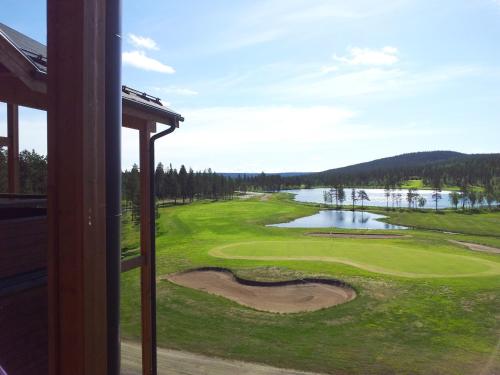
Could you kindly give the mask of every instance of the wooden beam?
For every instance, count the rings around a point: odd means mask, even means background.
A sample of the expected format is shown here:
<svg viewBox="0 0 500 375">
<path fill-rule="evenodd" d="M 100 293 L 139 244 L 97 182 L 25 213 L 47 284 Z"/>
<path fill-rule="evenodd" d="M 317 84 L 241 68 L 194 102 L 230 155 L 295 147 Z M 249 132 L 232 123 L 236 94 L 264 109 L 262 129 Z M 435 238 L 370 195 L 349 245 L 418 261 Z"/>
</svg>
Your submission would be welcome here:
<svg viewBox="0 0 500 375">
<path fill-rule="evenodd" d="M 0 62 L 8 71 L 12 72 L 15 76 L 19 77 L 22 82 L 32 90 L 43 93 L 46 93 L 46 83 L 42 80 L 34 78 L 33 72 L 34 68 L 33 64 L 15 46 L 0 33 Z"/>
<path fill-rule="evenodd" d="M 49 239 L 48 262 L 49 328 L 49 375 L 107 374 L 106 222 L 105 175 L 105 39 L 105 0 L 47 0 L 48 57 L 48 209 Z"/>
<path fill-rule="evenodd" d="M 19 113 L 17 105 L 7 103 L 7 122 L 8 144 L 8 152 L 7 156 L 8 168 L 8 193 L 12 194 L 16 194 L 20 192 L 19 160 Z"/>
<path fill-rule="evenodd" d="M 7 75 L 11 75 L 11 73 L 4 65 L 0 64 L 0 76 Z"/>
<path fill-rule="evenodd" d="M 122 117 L 122 126 L 125 127 L 138 130 L 146 130 L 150 132 L 151 133 L 155 133 L 156 131 L 156 122 L 144 120 L 144 119 L 136 117 L 133 115 L 124 113 Z"/>
<path fill-rule="evenodd" d="M 0 101 L 16 104 L 27 107 L 43 110 L 47 110 L 47 95 L 30 89 L 22 81 L 15 77 L 11 76 L 2 76 L 0 79 Z"/>
<path fill-rule="evenodd" d="M 157 123 L 168 125 L 178 125 L 178 119 L 174 116 L 167 113 L 159 113 L 153 110 L 148 109 L 147 107 L 139 108 L 132 104 L 127 100 L 123 100 L 123 114 L 132 116 L 142 120 Z"/>
<path fill-rule="evenodd" d="M 149 125 L 145 122 L 139 134 L 140 150 L 140 226 L 141 254 L 144 263 L 141 269 L 141 305 L 142 327 L 142 347 L 143 375 L 151 375 L 153 363 L 152 342 L 153 326 L 152 322 L 151 287 L 151 251 L 150 228 L 150 209 L 149 180 L 150 176 L 149 155 L 149 143 L 150 135 L 148 129 Z"/>
<path fill-rule="evenodd" d="M 144 257 L 141 255 L 135 257 L 124 260 L 121 263 L 121 272 L 126 272 L 136 268 L 142 267 L 144 264 Z"/>
</svg>

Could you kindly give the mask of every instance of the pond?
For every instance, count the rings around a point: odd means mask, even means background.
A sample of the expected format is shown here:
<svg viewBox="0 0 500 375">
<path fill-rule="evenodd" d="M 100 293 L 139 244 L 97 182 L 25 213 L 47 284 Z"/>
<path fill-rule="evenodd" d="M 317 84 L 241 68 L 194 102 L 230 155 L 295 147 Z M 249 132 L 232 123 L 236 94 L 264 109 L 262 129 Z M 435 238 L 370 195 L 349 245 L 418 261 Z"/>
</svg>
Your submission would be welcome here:
<svg viewBox="0 0 500 375">
<path fill-rule="evenodd" d="M 385 218 L 385 216 L 368 212 L 340 210 L 323 210 L 318 213 L 310 216 L 299 218 L 287 223 L 273 224 L 268 226 L 287 228 L 330 228 L 332 227 L 348 229 L 381 229 L 385 230 L 408 229 L 407 227 L 389 224 L 378 220 Z"/>
<path fill-rule="evenodd" d="M 295 194 L 295 200 L 300 202 L 325 203 L 324 198 L 324 191 L 328 191 L 328 188 L 314 188 L 312 189 L 283 190 L 285 192 Z M 387 203 L 387 198 L 384 189 L 363 189 L 367 194 L 370 200 L 363 203 L 366 205 L 382 207 L 386 207 Z M 408 189 L 392 189 L 388 201 L 389 207 L 408 207 L 407 197 Z M 426 204 L 422 208 L 432 209 L 435 208 L 435 203 L 432 198 L 433 190 L 417 190 L 416 192 L 426 200 Z M 442 198 L 438 202 L 438 209 L 448 208 L 452 207 L 449 198 L 450 191 L 442 191 L 440 193 Z M 343 204 L 343 206 L 352 206 L 351 196 L 352 188 L 344 188 L 346 199 Z M 361 206 L 361 202 L 357 201 L 355 206 Z M 332 204 L 336 204 L 334 200 Z"/>
</svg>

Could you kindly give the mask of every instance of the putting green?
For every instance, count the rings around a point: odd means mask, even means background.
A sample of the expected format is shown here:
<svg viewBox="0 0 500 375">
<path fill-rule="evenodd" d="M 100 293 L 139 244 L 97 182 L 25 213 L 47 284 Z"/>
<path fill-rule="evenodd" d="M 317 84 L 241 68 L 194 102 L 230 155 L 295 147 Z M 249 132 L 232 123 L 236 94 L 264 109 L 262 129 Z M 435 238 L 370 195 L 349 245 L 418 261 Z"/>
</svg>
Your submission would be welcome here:
<svg viewBox="0 0 500 375">
<path fill-rule="evenodd" d="M 420 244 L 403 240 L 391 241 L 387 240 L 379 241 L 373 240 L 367 241 L 347 239 L 328 240 L 258 241 L 234 243 L 214 248 L 209 251 L 210 256 L 229 259 L 239 259 L 271 261 L 317 261 L 341 263 L 372 272 L 397 276 L 414 278 L 461 277 L 500 275 L 500 263 L 472 256 L 440 252 L 426 249 Z M 451 248 L 446 245 L 440 245 L 439 248 Z"/>
</svg>

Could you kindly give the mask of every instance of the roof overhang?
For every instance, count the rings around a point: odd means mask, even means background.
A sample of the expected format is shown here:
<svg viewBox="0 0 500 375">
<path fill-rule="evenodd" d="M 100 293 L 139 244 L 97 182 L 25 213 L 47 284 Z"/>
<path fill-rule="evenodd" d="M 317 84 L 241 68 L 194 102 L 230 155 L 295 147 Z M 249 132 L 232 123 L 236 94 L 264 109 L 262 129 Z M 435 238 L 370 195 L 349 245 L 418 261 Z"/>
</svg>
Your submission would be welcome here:
<svg viewBox="0 0 500 375">
<path fill-rule="evenodd" d="M 48 105 L 47 96 L 47 74 L 43 62 L 46 66 L 45 46 L 11 29 L 0 24 L 0 101 L 41 110 L 47 110 Z M 122 92 L 123 126 L 138 129 L 146 127 L 151 131 L 156 132 L 156 123 L 179 127 L 180 122 L 185 121 L 182 116 L 164 106 L 159 99 L 133 89 L 124 86 Z M 23 40 L 35 46 L 36 51 L 30 51 L 19 46 L 12 40 L 17 38 L 24 38 Z"/>
</svg>

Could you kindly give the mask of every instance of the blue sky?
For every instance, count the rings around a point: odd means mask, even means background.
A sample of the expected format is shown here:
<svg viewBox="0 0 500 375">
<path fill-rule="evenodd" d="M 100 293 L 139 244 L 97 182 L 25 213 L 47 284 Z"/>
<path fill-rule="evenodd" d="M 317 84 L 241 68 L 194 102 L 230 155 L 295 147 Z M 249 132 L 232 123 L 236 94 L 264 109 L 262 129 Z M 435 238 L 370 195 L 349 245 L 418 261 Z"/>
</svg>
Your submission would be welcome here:
<svg viewBox="0 0 500 375">
<path fill-rule="evenodd" d="M 218 171 L 317 171 L 407 152 L 447 149 L 470 153 L 500 152 L 500 0 L 442 0 L 438 2 L 418 0 L 350 1 L 322 0 L 184 0 L 180 1 L 123 0 L 123 83 L 160 97 L 171 107 L 185 116 L 186 120 L 179 130 L 160 142 L 157 159 L 177 166 L 183 163 L 196 169 L 212 168 Z M 2 0 L 1 21 L 45 43 L 45 2 L 36 0 Z M 21 146 L 45 152 L 45 116 L 39 112 L 23 110 L 22 115 Z M 137 135 L 126 129 L 123 135 L 123 165 L 126 169 L 137 160 Z M 4 132 L 4 108 L 0 107 L 0 133 Z"/>
</svg>

